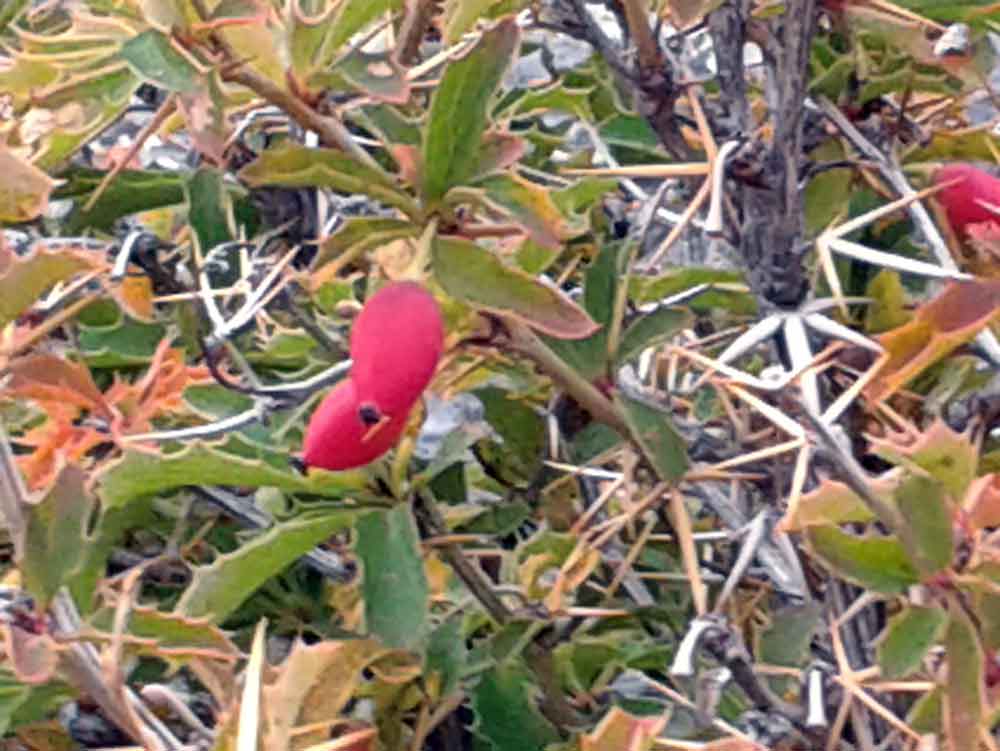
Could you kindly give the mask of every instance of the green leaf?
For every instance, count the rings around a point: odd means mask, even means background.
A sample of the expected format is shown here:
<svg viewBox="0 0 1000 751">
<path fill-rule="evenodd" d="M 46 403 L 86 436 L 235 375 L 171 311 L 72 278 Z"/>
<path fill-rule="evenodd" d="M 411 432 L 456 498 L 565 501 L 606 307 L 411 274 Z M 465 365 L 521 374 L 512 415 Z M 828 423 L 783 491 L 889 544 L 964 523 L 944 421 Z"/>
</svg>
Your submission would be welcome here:
<svg viewBox="0 0 1000 751">
<path fill-rule="evenodd" d="M 722 309 L 738 315 L 754 315 L 757 311 L 756 299 L 748 291 L 735 291 L 731 286 L 745 283 L 743 276 L 737 272 L 707 268 L 687 267 L 671 270 L 657 277 L 633 276 L 630 281 L 630 298 L 639 303 L 657 302 L 662 299 L 703 283 L 727 285 L 731 288 L 710 289 L 687 303 L 687 307 L 696 312 L 710 312 L 714 309 Z"/>
<path fill-rule="evenodd" d="M 157 347 L 166 334 L 166 327 L 156 324 L 145 324 L 123 317 L 112 326 L 81 326 L 79 336 L 80 350 L 90 368 L 112 368 L 148 364 L 152 359 Z"/>
<path fill-rule="evenodd" d="M 461 619 L 452 618 L 436 628 L 431 634 L 427 650 L 426 667 L 426 675 L 440 675 L 440 684 L 439 695 L 443 697 L 451 694 L 459 687 L 459 681 L 467 663 L 468 650 L 461 632 Z"/>
<path fill-rule="evenodd" d="M 9 256 L 9 260 L 0 252 L 0 329 L 4 328 L 26 311 L 53 285 L 67 279 L 77 272 L 93 268 L 84 255 L 68 251 L 47 252 L 39 250 L 25 257 Z"/>
<path fill-rule="evenodd" d="M 520 35 L 516 21 L 509 17 L 485 33 L 470 52 L 449 64 L 432 97 L 425 135 L 422 162 L 424 166 L 423 193 L 425 200 L 432 204 L 440 200 L 451 187 L 462 184 L 472 175 L 478 164 L 483 134 L 487 127 L 489 103 L 518 47 Z"/>
<path fill-rule="evenodd" d="M 683 329 L 692 325 L 693 319 L 689 311 L 681 308 L 660 308 L 650 313 L 643 315 L 627 327 L 622 337 L 618 353 L 618 361 L 625 361 L 637 356 L 646 349 L 670 339 Z"/>
<path fill-rule="evenodd" d="M 789 606 L 775 611 L 772 615 L 767 629 L 761 634 L 757 653 L 761 662 L 769 664 L 793 667 L 801 666 L 808 657 L 810 645 L 822 618 L 822 608 L 817 602 L 801 605 Z"/>
<path fill-rule="evenodd" d="M 419 535 L 409 507 L 402 504 L 388 511 L 371 513 L 361 518 L 357 526 L 358 539 L 356 550 L 363 566 L 362 589 L 367 629 L 388 647 L 421 651 L 428 636 L 429 589 L 421 556 Z"/>
<path fill-rule="evenodd" d="M 400 189 L 388 174 L 362 164 L 340 151 L 322 148 L 311 148 L 295 144 L 288 143 L 266 150 L 260 157 L 239 171 L 239 178 L 253 187 L 268 186 L 293 187 L 323 187 L 347 193 L 362 193 L 395 208 L 410 216 L 416 216 L 419 212 L 413 200 Z"/>
<path fill-rule="evenodd" d="M 498 175 L 483 180 L 479 184 L 485 191 L 488 202 L 508 213 L 515 222 L 523 226 L 533 240 L 540 245 L 554 250 L 560 248 L 564 241 L 579 233 L 584 228 L 570 223 L 553 200 L 548 189 L 519 177 L 510 175 Z"/>
<path fill-rule="evenodd" d="M 559 739 L 554 727 L 537 711 L 534 701 L 536 692 L 531 674 L 521 661 L 511 659 L 495 666 L 482 675 L 472 694 L 472 707 L 477 717 L 473 731 L 491 744 L 494 751 L 541 751 L 549 744 Z"/>
<path fill-rule="evenodd" d="M 462 35 L 472 30 L 477 21 L 499 17 L 500 15 L 513 14 L 528 5 L 528 0 L 449 0 L 445 3 L 444 16 L 445 39 L 448 44 L 455 44 L 461 39 Z"/>
<path fill-rule="evenodd" d="M 70 581 L 82 564 L 87 554 L 87 525 L 94 508 L 94 500 L 86 490 L 86 474 L 78 467 L 70 464 L 61 470 L 53 485 L 41 501 L 28 507 L 24 557 L 20 568 L 25 589 L 36 598 L 40 607 L 45 608 L 59 589 Z"/>
<path fill-rule="evenodd" d="M 903 678 L 918 670 L 928 650 L 943 637 L 948 618 L 947 612 L 939 608 L 909 606 L 891 618 L 879 640 L 877 648 L 878 663 L 885 678 L 890 680 Z"/>
<path fill-rule="evenodd" d="M 913 317 L 906 309 L 906 294 L 901 281 L 899 273 L 888 269 L 882 269 L 869 281 L 864 296 L 872 298 L 873 303 L 868 306 L 865 313 L 865 331 L 869 333 L 882 333 L 903 325 Z"/>
<path fill-rule="evenodd" d="M 983 722 L 985 690 L 984 675 L 985 655 L 977 636 L 974 624 L 970 622 L 960 606 L 951 607 L 951 620 L 948 628 L 945 646 L 948 662 L 947 681 L 944 694 L 944 731 L 949 740 L 949 747 L 955 751 L 979 748 Z"/>
<path fill-rule="evenodd" d="M 308 478 L 277 467 L 259 458 L 248 458 L 198 442 L 193 442 L 180 451 L 168 454 L 129 450 L 101 474 L 99 481 L 99 494 L 102 502 L 111 508 L 124 506 L 140 498 L 189 485 L 223 485 L 261 487 L 273 487 L 292 492 L 302 492 L 330 497 L 341 497 L 364 486 L 363 475 L 353 472 L 328 473 L 310 471 Z M 242 443 L 234 436 L 226 446 L 238 446 Z"/>
<path fill-rule="evenodd" d="M 9 25 L 15 21 L 18 17 L 30 4 L 30 0 L 8 0 L 0 10 L 0 33 L 3 33 Z"/>
<path fill-rule="evenodd" d="M 598 329 L 598 325 L 582 310 L 557 290 L 540 282 L 517 269 L 504 266 L 495 255 L 473 243 L 463 240 L 438 236 L 434 239 L 432 262 L 436 279 L 449 294 L 479 308 L 515 317 L 532 327 L 556 337 L 571 339 L 586 337 Z"/>
<path fill-rule="evenodd" d="M 943 710 L 943 688 L 937 687 L 923 695 L 913 704 L 906 716 L 906 724 L 919 734 L 939 734 L 941 730 Z"/>
<path fill-rule="evenodd" d="M 908 526 L 910 534 L 903 539 L 912 540 L 913 549 L 907 551 L 915 567 L 925 578 L 951 565 L 953 554 L 952 514 L 942 483 L 928 477 L 913 475 L 904 480 L 893 495 L 903 523 Z"/>
<path fill-rule="evenodd" d="M 374 21 L 388 12 L 398 10 L 403 6 L 403 0 L 344 0 L 336 5 L 339 11 L 330 28 L 329 37 L 327 41 L 327 48 L 335 53 L 353 36 Z"/>
<path fill-rule="evenodd" d="M 184 390 L 183 399 L 190 408 L 201 416 L 213 420 L 221 419 L 235 415 L 250 409 L 253 405 L 254 401 L 251 396 L 234 391 L 215 383 L 209 384 L 196 384 L 189 386 Z"/>
<path fill-rule="evenodd" d="M 874 520 L 875 516 L 862 499 L 858 496 L 845 484 L 830 480 L 824 480 L 817 488 L 803 495 L 793 517 L 788 522 L 788 531 L 797 531 L 809 526 L 822 526 L 854 522 L 865 523 Z M 869 483 L 869 490 L 878 498 L 888 505 L 892 503 L 892 496 L 898 483 L 889 478 L 879 478 Z"/>
<path fill-rule="evenodd" d="M 918 582 L 919 578 L 902 546 L 896 539 L 882 536 L 861 537 L 846 533 L 833 526 L 806 528 L 805 535 L 814 554 L 838 576 L 861 586 L 886 594 L 899 594 Z"/>
<path fill-rule="evenodd" d="M 670 416 L 667 412 L 619 392 L 614 396 L 628 425 L 633 437 L 639 445 L 648 461 L 652 464 L 661 479 L 668 482 L 675 482 L 683 477 L 689 465 L 685 443 L 674 427 Z"/>
<path fill-rule="evenodd" d="M 61 682 L 51 682 L 40 685 L 27 685 L 5 669 L 0 672 L 0 734 L 6 735 L 17 726 L 22 724 L 41 721 L 51 716 L 63 705 L 73 699 L 73 691 Z"/>
<path fill-rule="evenodd" d="M 213 623 L 220 624 L 267 580 L 280 573 L 301 556 L 332 535 L 349 527 L 359 512 L 353 510 L 343 510 L 301 517 L 275 526 L 233 552 L 219 557 L 210 565 L 196 568 L 191 581 L 175 608 L 175 614 L 188 618 L 209 617 Z"/>
<path fill-rule="evenodd" d="M 477 455 L 482 463 L 489 465 L 491 472 L 498 474 L 507 482 L 513 484 L 528 485 L 534 480 L 541 469 L 546 441 L 546 431 L 543 419 L 536 411 L 522 401 L 513 398 L 509 392 L 493 386 L 489 386 L 472 392 L 483 403 L 485 420 L 492 426 L 501 440 L 484 439 L 477 444 Z"/>
<path fill-rule="evenodd" d="M 67 198 L 72 197 L 80 199 L 67 220 L 65 231 L 69 234 L 77 234 L 89 228 L 110 231 L 117 219 L 139 212 L 179 204 L 184 201 L 183 179 L 178 174 L 147 170 L 125 170 L 118 174 L 107 187 L 89 211 L 84 211 L 82 205 L 106 175 L 106 171 L 74 167 L 58 175 L 60 179 L 68 181 L 54 192 L 54 198 Z"/>
<path fill-rule="evenodd" d="M 410 221 L 383 217 L 352 217 L 344 221 L 335 233 L 321 243 L 312 267 L 317 269 L 345 254 L 360 254 L 396 239 L 419 236 L 419 227 Z"/>
<path fill-rule="evenodd" d="M 141 78 L 170 91 L 181 92 L 192 92 L 201 86 L 203 77 L 190 61 L 174 48 L 168 36 L 154 29 L 149 29 L 128 41 L 121 47 L 121 56 Z"/>
<path fill-rule="evenodd" d="M 612 318 L 619 271 L 620 244 L 609 243 L 604 245 L 597 256 L 586 269 L 584 279 L 583 308 L 602 328 L 584 340 L 561 340 L 545 337 L 546 344 L 562 359 L 585 378 L 592 381 L 608 375 L 608 327 Z"/>
<path fill-rule="evenodd" d="M 233 236 L 231 229 L 233 221 L 230 197 L 224 186 L 224 175 L 220 169 L 203 165 L 190 177 L 185 186 L 185 191 L 189 207 L 188 220 L 198 242 L 201 253 L 206 254 L 218 245 L 232 240 Z"/>
</svg>

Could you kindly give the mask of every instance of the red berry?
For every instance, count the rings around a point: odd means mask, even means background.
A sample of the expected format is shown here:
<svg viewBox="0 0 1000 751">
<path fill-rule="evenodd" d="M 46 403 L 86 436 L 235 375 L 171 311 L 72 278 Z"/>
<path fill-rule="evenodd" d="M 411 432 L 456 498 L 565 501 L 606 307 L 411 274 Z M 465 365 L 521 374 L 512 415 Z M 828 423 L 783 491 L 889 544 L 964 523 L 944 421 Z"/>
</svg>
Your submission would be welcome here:
<svg viewBox="0 0 1000 751">
<path fill-rule="evenodd" d="M 940 169 L 934 174 L 933 181 L 937 185 L 958 179 L 962 180 L 934 194 L 945 209 L 950 223 L 955 231 L 961 237 L 965 237 L 967 225 L 988 222 L 1000 222 L 998 215 L 984 206 L 979 201 L 1000 207 L 1000 179 L 985 171 L 967 164 L 950 164 Z"/>
<path fill-rule="evenodd" d="M 443 350 L 444 330 L 440 310 L 432 295 L 419 284 L 412 282 L 395 282 L 382 288 L 366 302 L 353 327 L 350 348 L 353 361 L 352 378 L 356 384 L 360 404 L 373 406 L 380 414 L 392 417 L 408 412 L 421 395 L 433 376 Z"/>
<path fill-rule="evenodd" d="M 305 434 L 303 460 L 306 465 L 335 471 L 355 468 L 368 464 L 386 452 L 396 444 L 407 423 L 409 409 L 399 412 L 379 425 L 371 425 L 362 420 L 361 407 L 354 379 L 348 378 L 339 384 L 325 398 L 312 415 Z"/>
</svg>

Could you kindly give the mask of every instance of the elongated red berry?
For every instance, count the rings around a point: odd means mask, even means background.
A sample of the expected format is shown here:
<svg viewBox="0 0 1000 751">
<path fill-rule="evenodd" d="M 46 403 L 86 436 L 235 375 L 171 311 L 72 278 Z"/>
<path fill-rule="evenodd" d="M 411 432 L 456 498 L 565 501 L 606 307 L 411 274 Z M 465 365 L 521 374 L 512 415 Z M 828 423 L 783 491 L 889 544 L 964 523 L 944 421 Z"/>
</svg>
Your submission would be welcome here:
<svg viewBox="0 0 1000 751">
<path fill-rule="evenodd" d="M 994 221 L 1000 224 L 1000 216 L 979 202 L 984 202 L 1000 208 L 1000 178 L 980 169 L 967 164 L 950 164 L 940 169 L 934 174 L 933 182 L 937 185 L 955 180 L 961 181 L 938 192 L 935 197 L 945 209 L 950 223 L 960 239 L 965 236 L 967 225 Z"/>
<path fill-rule="evenodd" d="M 366 423 L 361 414 L 361 407 L 354 379 L 348 378 L 339 384 L 325 398 L 310 418 L 304 441 L 303 461 L 307 466 L 336 471 L 355 468 L 368 464 L 385 453 L 397 443 L 406 425 L 410 410 L 405 410 L 374 425 Z"/>
<path fill-rule="evenodd" d="M 367 301 L 354 324 L 349 351 L 353 360 L 352 377 L 357 387 L 358 398 L 362 404 L 374 407 L 380 414 L 392 416 L 408 411 L 419 398 L 432 378 L 443 351 L 444 331 L 440 310 L 432 295 L 422 286 L 413 282 L 394 282 L 383 287 Z"/>
</svg>

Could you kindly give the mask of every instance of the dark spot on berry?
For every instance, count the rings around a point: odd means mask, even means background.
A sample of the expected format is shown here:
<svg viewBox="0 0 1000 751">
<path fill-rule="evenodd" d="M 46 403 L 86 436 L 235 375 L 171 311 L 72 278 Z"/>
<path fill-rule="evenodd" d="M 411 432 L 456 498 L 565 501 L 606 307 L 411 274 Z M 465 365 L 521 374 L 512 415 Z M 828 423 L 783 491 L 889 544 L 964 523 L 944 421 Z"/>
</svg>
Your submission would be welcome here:
<svg viewBox="0 0 1000 751">
<path fill-rule="evenodd" d="M 373 426 L 378 424 L 382 420 L 382 415 L 376 406 L 369 404 L 364 404 L 359 407 L 358 414 L 362 422 L 368 426 Z"/>
</svg>

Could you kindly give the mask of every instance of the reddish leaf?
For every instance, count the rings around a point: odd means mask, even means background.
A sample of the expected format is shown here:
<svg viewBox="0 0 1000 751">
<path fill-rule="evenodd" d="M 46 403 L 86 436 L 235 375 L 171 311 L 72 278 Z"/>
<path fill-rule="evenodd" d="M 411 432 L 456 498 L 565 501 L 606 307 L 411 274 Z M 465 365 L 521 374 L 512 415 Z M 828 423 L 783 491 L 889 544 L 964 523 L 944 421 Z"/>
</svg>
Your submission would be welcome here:
<svg viewBox="0 0 1000 751">
<path fill-rule="evenodd" d="M 897 465 L 913 464 L 930 474 L 944 485 L 954 499 L 962 498 L 976 474 L 980 451 L 967 434 L 954 431 L 940 419 L 915 438 L 903 433 L 888 433 L 884 438 L 871 438 L 872 451 L 884 459 Z"/>
<path fill-rule="evenodd" d="M 211 78 L 195 91 L 180 93 L 178 100 L 178 107 L 184 118 L 188 131 L 197 150 L 217 164 L 224 163 L 224 154 L 228 137 L 221 94 L 215 79 Z"/>
<path fill-rule="evenodd" d="M 49 486 L 60 468 L 66 464 L 79 464 L 97 446 L 109 440 L 107 434 L 99 432 L 94 428 L 73 424 L 79 412 L 76 406 L 49 402 L 46 406 L 47 420 L 13 441 L 20 445 L 34 448 L 30 454 L 18 457 L 18 462 L 30 490 L 36 490 Z"/>
<path fill-rule="evenodd" d="M 974 530 L 1000 526 L 1000 474 L 990 474 L 978 478 L 970 484 L 962 504 L 962 509 L 965 514 L 965 522 Z"/>
<path fill-rule="evenodd" d="M 27 684 L 42 684 L 50 680 L 55 672 L 58 656 L 57 645 L 48 634 L 31 632 L 13 624 L 1 624 L 4 648 L 9 664 L 17 679 Z"/>
<path fill-rule="evenodd" d="M 880 342 L 886 351 L 886 361 L 877 375 L 870 383 L 865 392 L 870 401 L 879 402 L 889 397 L 926 369 L 975 336 L 992 321 L 1000 310 L 1000 281 L 984 281 L 952 282 L 938 297 L 918 309 L 910 322 L 879 337 Z"/>
<path fill-rule="evenodd" d="M 40 354 L 20 358 L 10 364 L 11 379 L 5 391 L 13 395 L 42 402 L 56 402 L 73 405 L 83 409 L 100 412 L 106 417 L 111 417 L 113 411 L 93 379 L 86 365 L 49 354 Z"/>
</svg>

